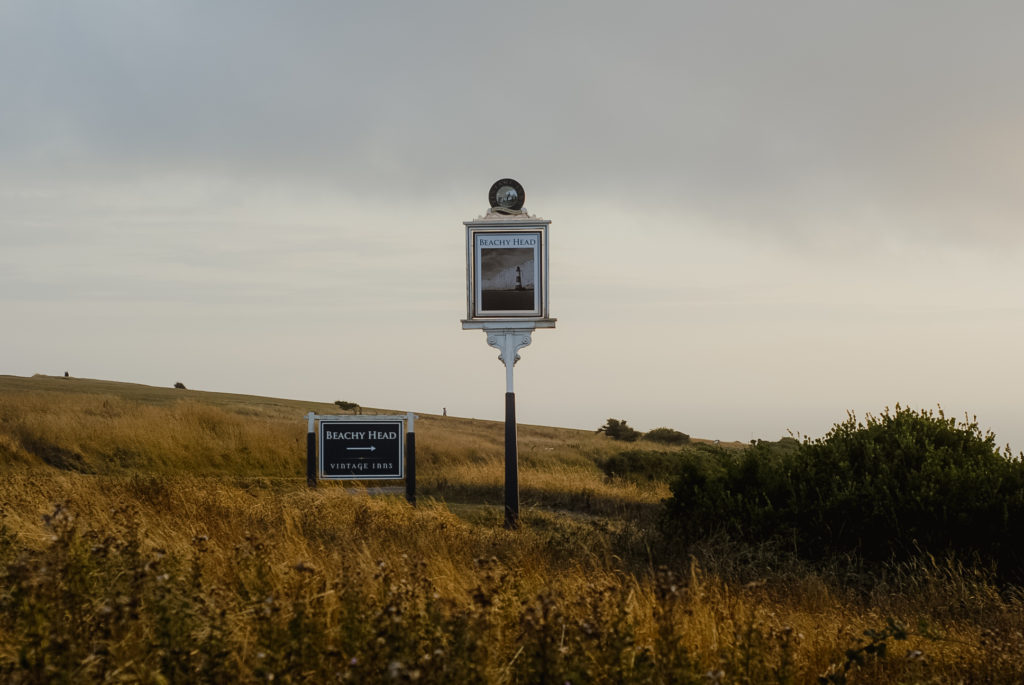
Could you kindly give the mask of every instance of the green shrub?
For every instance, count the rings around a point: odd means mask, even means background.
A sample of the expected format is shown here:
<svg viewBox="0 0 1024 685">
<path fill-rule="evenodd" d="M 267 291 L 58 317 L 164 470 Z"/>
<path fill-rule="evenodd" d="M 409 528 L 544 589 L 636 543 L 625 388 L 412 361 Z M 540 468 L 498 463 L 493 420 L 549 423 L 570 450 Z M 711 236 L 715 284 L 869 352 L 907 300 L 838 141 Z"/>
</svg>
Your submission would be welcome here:
<svg viewBox="0 0 1024 685">
<path fill-rule="evenodd" d="M 657 480 L 669 482 L 678 474 L 681 461 L 680 454 L 654 451 L 634 450 L 628 450 L 612 456 L 603 462 L 601 466 L 606 475 L 610 477 L 617 477 L 638 482 L 649 482 Z"/>
<path fill-rule="evenodd" d="M 683 445 L 689 442 L 690 436 L 677 430 L 665 427 L 652 429 L 652 430 L 643 435 L 643 439 L 670 445 Z"/>
<path fill-rule="evenodd" d="M 631 442 L 636 441 L 643 434 L 629 426 L 625 420 L 621 420 L 609 418 L 604 426 L 598 429 L 597 432 L 602 432 L 613 439 L 622 441 Z"/>
<path fill-rule="evenodd" d="M 996 450 L 993 434 L 982 434 L 976 422 L 960 422 L 929 411 L 916 412 L 897 405 L 895 411 L 858 421 L 852 414 L 823 438 L 812 441 L 759 442 L 739 453 L 684 454 L 680 477 L 673 485 L 665 524 L 673 533 L 696 537 L 717 528 L 735 538 L 754 542 L 777 540 L 795 548 L 800 555 L 811 558 L 854 553 L 869 561 L 905 560 L 922 552 L 953 553 L 968 560 L 997 565 L 1003 578 L 1024 578 L 1024 557 L 1018 544 L 1024 529 L 1024 463 Z"/>
</svg>

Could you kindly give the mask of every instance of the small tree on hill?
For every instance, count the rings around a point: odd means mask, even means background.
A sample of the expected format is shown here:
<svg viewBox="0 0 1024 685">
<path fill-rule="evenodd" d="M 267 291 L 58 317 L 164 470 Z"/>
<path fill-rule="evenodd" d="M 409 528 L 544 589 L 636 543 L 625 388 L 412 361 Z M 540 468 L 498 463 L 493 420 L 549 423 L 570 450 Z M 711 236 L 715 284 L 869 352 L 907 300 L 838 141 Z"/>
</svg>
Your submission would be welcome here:
<svg viewBox="0 0 1024 685">
<path fill-rule="evenodd" d="M 609 418 L 604 426 L 598 429 L 597 432 L 602 432 L 613 439 L 622 441 L 631 442 L 636 441 L 642 434 L 629 426 L 625 420 L 621 420 Z"/>
<path fill-rule="evenodd" d="M 173 387 L 176 389 L 187 389 L 185 385 L 181 382 L 180 381 L 175 383 Z"/>
<path fill-rule="evenodd" d="M 338 400 L 334 402 L 340 409 L 348 411 L 352 411 L 355 413 L 361 414 L 361 407 L 359 404 L 352 402 Z"/>
</svg>

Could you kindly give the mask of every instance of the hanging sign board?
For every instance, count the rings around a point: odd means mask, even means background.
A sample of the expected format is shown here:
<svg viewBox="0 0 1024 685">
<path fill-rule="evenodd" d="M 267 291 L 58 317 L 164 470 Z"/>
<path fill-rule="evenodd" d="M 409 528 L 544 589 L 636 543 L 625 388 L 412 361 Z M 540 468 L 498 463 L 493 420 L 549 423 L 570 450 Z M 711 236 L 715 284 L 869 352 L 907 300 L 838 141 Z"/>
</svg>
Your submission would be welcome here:
<svg viewBox="0 0 1024 685">
<path fill-rule="evenodd" d="M 467 318 L 463 320 L 463 328 L 494 328 L 510 324 L 516 327 L 553 328 L 555 324 L 549 313 L 548 264 L 548 229 L 550 221 L 531 216 L 524 208 L 525 192 L 521 184 L 509 177 L 493 183 L 488 194 L 490 208 L 484 217 L 466 223 L 467 281 Z"/>
<path fill-rule="evenodd" d="M 402 479 L 404 475 L 404 455 L 405 433 L 403 420 L 392 416 L 370 417 L 359 416 L 358 420 L 326 419 L 319 420 L 319 444 L 320 478 L 325 479 L 379 480 Z"/>
<path fill-rule="evenodd" d="M 474 317 L 538 317 L 543 315 L 542 299 L 543 283 L 541 278 L 543 234 L 540 230 L 520 230 L 504 232 L 475 231 L 473 238 L 474 264 Z"/>
<path fill-rule="evenodd" d="M 513 222 L 489 221 L 467 222 L 467 289 L 468 321 L 493 321 L 497 320 L 526 321 L 548 320 L 548 257 L 547 242 L 548 222 L 541 220 L 532 225 L 519 219 Z"/>
</svg>

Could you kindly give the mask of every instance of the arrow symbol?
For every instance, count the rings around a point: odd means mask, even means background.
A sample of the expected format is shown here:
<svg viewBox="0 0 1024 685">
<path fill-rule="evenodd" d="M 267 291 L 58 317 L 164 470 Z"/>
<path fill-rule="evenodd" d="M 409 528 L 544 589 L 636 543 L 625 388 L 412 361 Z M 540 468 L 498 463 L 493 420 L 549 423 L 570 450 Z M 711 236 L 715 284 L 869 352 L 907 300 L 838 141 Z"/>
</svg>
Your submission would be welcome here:
<svg viewBox="0 0 1024 685">
<path fill-rule="evenodd" d="M 346 449 L 350 451 L 375 451 L 375 446 L 371 446 L 367 447 L 347 447 Z"/>
</svg>

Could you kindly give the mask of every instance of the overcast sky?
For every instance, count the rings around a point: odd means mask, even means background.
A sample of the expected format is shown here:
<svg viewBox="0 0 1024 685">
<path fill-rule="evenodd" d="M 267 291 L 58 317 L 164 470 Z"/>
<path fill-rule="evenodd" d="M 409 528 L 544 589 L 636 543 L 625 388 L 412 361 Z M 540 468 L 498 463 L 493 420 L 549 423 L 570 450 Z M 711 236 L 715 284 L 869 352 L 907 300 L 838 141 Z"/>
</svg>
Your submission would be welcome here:
<svg viewBox="0 0 1024 685">
<path fill-rule="evenodd" d="M 973 416 L 1016 451 L 1024 449 L 1024 187 L 1024 5 L 1014 2 L 419 2 L 92 1 L 0 0 L 0 374 L 77 376 L 324 401 L 340 399 L 399 410 L 502 419 L 505 371 L 480 331 L 461 331 L 466 299 L 464 222 L 485 213 L 490 184 L 508 176 L 525 186 L 527 211 L 550 220 L 552 330 L 538 331 L 515 369 L 520 422 L 595 429 L 612 416 L 643 430 L 666 425 L 700 437 L 737 440 L 823 434 L 850 411 L 878 413 L 895 403 Z"/>
</svg>

